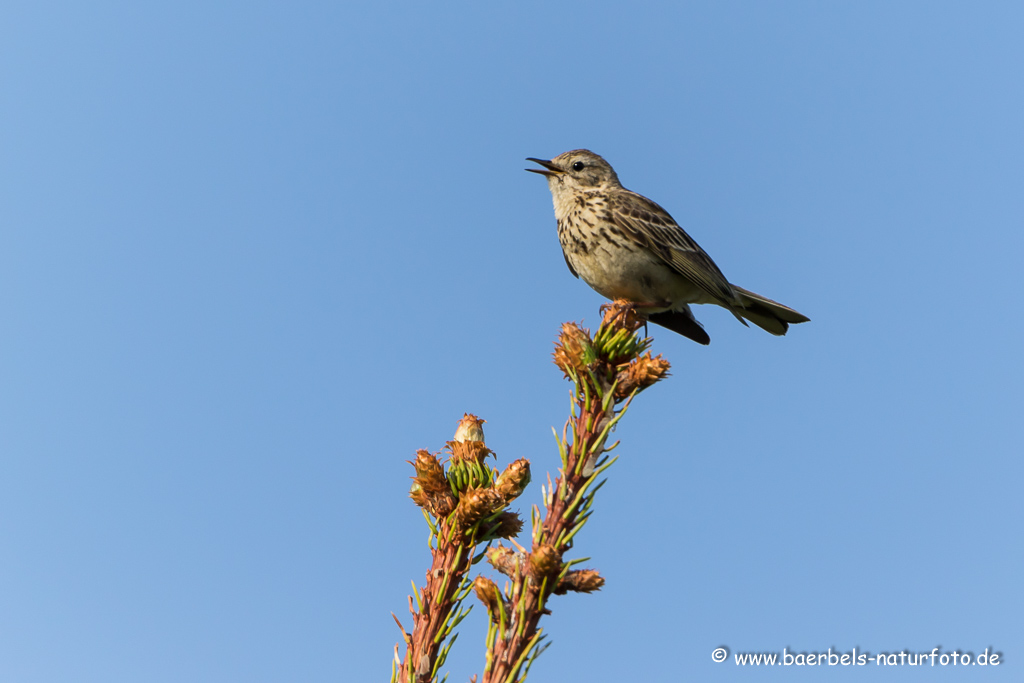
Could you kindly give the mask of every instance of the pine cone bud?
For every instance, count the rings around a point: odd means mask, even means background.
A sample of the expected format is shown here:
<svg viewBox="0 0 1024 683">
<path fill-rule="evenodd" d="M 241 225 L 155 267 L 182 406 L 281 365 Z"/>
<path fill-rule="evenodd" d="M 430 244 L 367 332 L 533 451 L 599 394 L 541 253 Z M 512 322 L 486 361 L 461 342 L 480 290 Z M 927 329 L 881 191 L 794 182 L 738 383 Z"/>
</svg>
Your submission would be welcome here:
<svg viewBox="0 0 1024 683">
<path fill-rule="evenodd" d="M 485 440 L 482 424 L 487 422 L 473 414 L 465 413 L 463 417 L 459 422 L 454 436 L 452 441 L 459 442 L 474 441 L 483 443 Z"/>
<path fill-rule="evenodd" d="M 619 381 L 616 387 L 616 398 L 621 400 L 627 397 L 635 390 L 643 390 L 668 375 L 670 364 L 660 354 L 652 359 L 650 351 L 630 363 L 627 367 L 619 372 L 617 376 Z"/>
<path fill-rule="evenodd" d="M 601 311 L 603 315 L 602 326 L 612 326 L 616 328 L 625 329 L 632 334 L 645 324 L 645 319 L 636 312 L 636 306 L 627 300 L 620 299 L 601 305 Z"/>
<path fill-rule="evenodd" d="M 567 572 L 566 576 L 560 581 L 553 592 L 560 595 L 570 592 L 578 592 L 589 593 L 600 589 L 604 585 L 605 581 L 596 570 L 588 569 L 582 570 L 574 570 Z"/>
<path fill-rule="evenodd" d="M 574 322 L 564 323 L 553 355 L 554 362 L 563 372 L 566 378 L 584 371 L 587 366 L 594 358 L 589 331 L 583 329 Z"/>
<path fill-rule="evenodd" d="M 436 517 L 440 518 L 445 517 L 453 511 L 455 507 L 455 499 L 448 490 L 435 493 L 428 493 L 424 491 L 418 482 L 414 480 L 409 493 L 410 497 L 414 502 L 418 506 L 425 509 Z"/>
<path fill-rule="evenodd" d="M 450 459 L 451 463 L 467 462 L 483 464 L 486 457 L 494 453 L 485 446 L 483 441 L 449 441 L 446 445 L 447 449 L 451 455 Z"/>
<path fill-rule="evenodd" d="M 535 548 L 529 555 L 529 559 L 532 573 L 538 577 L 550 576 L 556 574 L 560 569 L 561 561 L 558 553 L 552 545 L 544 544 Z"/>
<path fill-rule="evenodd" d="M 527 459 L 522 458 L 510 464 L 498 478 L 494 487 L 506 504 L 510 502 L 522 494 L 531 479 L 530 464 Z"/>
<path fill-rule="evenodd" d="M 448 490 L 448 483 L 438 457 L 421 448 L 417 453 L 416 461 L 411 462 L 416 470 L 415 480 L 426 493 L 434 493 L 444 490 Z"/>
<path fill-rule="evenodd" d="M 450 491 L 447 490 L 431 495 L 429 504 L 426 508 L 436 517 L 441 518 L 446 517 L 456 508 L 456 500 Z"/>
<path fill-rule="evenodd" d="M 427 507 L 429 502 L 429 497 L 423 490 L 420 484 L 414 479 L 410 489 L 409 495 L 416 505 L 422 508 Z"/>
<path fill-rule="evenodd" d="M 494 512 L 501 504 L 501 500 L 496 492 L 489 488 L 467 489 L 461 496 L 456 510 L 456 514 L 459 522 L 463 527 L 467 528 Z"/>
<path fill-rule="evenodd" d="M 455 500 L 451 493 L 445 473 L 436 456 L 421 448 L 417 453 L 416 460 L 411 462 L 416 470 L 417 474 L 413 479 L 409 494 L 414 503 L 432 513 L 437 517 L 442 517 L 451 513 L 455 506 Z"/>
<path fill-rule="evenodd" d="M 486 556 L 487 560 L 496 570 L 509 577 L 513 578 L 520 564 L 521 556 L 516 552 L 510 548 L 500 545 L 486 551 Z"/>
<path fill-rule="evenodd" d="M 522 531 L 523 523 L 518 514 L 510 511 L 506 511 L 497 516 L 495 528 L 494 526 L 489 534 L 494 537 L 510 539 L 516 537 Z"/>
<path fill-rule="evenodd" d="M 498 622 L 500 618 L 499 604 L 502 599 L 497 585 L 491 580 L 483 576 L 477 576 L 474 582 L 474 590 L 478 598 L 485 606 L 492 621 Z"/>
<path fill-rule="evenodd" d="M 483 464 L 485 458 L 493 453 L 485 447 L 484 435 L 482 424 L 486 421 L 466 412 L 459 422 L 452 441 L 446 442 L 447 449 L 451 454 L 451 461 L 455 463 L 465 461 Z"/>
</svg>

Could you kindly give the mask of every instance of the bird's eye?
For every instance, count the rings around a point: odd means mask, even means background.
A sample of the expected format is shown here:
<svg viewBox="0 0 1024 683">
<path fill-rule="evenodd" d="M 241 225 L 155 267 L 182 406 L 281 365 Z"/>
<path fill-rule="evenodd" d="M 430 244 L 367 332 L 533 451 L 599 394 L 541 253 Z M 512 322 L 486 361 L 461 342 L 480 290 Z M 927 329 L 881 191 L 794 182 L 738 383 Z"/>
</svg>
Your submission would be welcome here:
<svg viewBox="0 0 1024 683">
<path fill-rule="evenodd" d="M 585 166 L 584 162 L 578 161 L 572 165 L 572 169 L 575 171 L 581 171 Z"/>
</svg>

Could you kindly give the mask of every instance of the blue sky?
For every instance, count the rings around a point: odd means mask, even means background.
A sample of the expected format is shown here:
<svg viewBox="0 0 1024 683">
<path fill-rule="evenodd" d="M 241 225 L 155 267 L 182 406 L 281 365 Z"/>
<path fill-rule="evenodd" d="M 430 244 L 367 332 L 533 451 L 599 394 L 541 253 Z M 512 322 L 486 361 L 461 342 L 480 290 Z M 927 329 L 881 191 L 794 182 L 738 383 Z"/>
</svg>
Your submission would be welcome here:
<svg viewBox="0 0 1024 683">
<path fill-rule="evenodd" d="M 622 454 L 576 547 L 609 581 L 600 594 L 558 598 L 544 627 L 554 643 L 534 667 L 530 680 L 789 680 L 793 669 L 744 670 L 711 661 L 710 651 L 849 651 L 1000 650 L 1003 667 L 803 670 L 806 680 L 1014 680 L 1022 643 L 1022 392 L 1020 255 L 1024 249 L 1024 10 L 1013 3 L 461 3 L 444 6 L 407 3 L 9 3 L 0 26 L 0 545 L 0 679 L 17 682 L 359 681 L 385 678 L 411 579 L 424 580 L 427 527 L 406 495 L 415 448 L 440 449 L 464 411 L 481 414 L 500 465 L 528 456 L 538 480 L 558 465 L 551 429 L 565 420 L 569 389 L 549 357 L 561 321 L 596 322 L 600 298 L 564 268 L 548 191 L 523 160 L 587 146 L 611 161 L 625 185 L 660 202 L 710 254 L 733 282 L 793 306 L 813 319 L 781 338 L 741 326 L 724 310 L 696 309 L 713 340 L 707 349 L 654 327 L 655 349 L 673 362 L 673 376 L 638 399 L 618 430 Z M 448 667 L 455 682 L 483 669 L 484 619 L 479 608 L 465 622 Z M 520 499 L 524 514 L 541 497 L 537 484 Z"/>
</svg>

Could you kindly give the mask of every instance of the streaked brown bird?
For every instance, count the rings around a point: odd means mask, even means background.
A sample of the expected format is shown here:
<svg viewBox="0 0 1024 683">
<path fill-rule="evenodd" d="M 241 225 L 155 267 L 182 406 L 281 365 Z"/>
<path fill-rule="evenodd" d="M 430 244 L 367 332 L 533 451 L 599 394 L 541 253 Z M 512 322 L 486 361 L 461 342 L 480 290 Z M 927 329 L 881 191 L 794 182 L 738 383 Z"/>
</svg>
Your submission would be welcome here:
<svg viewBox="0 0 1024 683">
<path fill-rule="evenodd" d="M 741 322 L 750 321 L 774 335 L 785 335 L 789 325 L 810 320 L 795 310 L 730 283 L 707 254 L 660 205 L 622 186 L 613 168 L 602 157 L 584 148 L 563 153 L 551 160 L 527 158 L 543 168 L 526 170 L 545 175 L 552 194 L 559 238 L 569 270 L 606 298 L 629 300 L 651 322 L 667 328 L 701 344 L 710 344 L 710 338 L 691 311 L 690 304 L 715 304 L 727 309 Z"/>
</svg>

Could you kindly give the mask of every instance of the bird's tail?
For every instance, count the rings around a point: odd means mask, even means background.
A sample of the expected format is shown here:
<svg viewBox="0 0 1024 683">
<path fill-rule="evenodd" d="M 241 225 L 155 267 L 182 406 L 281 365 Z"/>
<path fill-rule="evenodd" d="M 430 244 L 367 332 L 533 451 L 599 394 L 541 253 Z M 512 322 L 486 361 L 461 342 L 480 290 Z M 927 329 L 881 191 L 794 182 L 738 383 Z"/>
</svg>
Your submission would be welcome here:
<svg viewBox="0 0 1024 683">
<path fill-rule="evenodd" d="M 732 308 L 733 313 L 752 322 L 767 331 L 775 335 L 785 335 L 788 329 L 789 324 L 795 324 L 809 321 L 809 318 L 794 310 L 777 302 L 744 289 L 735 285 L 731 286 L 736 293 L 740 306 Z"/>
</svg>

